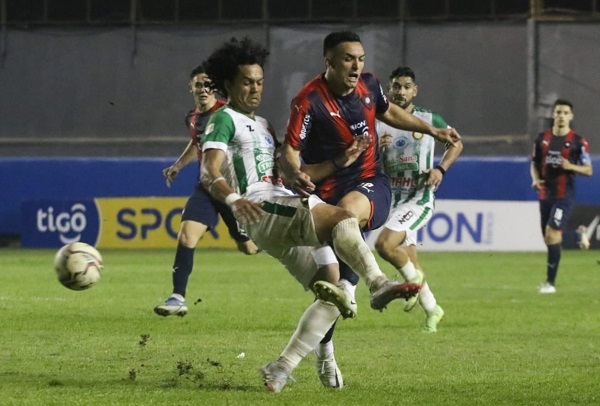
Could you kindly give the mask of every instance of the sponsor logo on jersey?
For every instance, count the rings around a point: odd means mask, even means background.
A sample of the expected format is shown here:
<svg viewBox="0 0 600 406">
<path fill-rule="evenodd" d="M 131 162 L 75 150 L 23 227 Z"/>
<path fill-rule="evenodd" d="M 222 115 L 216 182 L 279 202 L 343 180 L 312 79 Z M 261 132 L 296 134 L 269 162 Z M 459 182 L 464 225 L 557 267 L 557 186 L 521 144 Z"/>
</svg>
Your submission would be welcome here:
<svg viewBox="0 0 600 406">
<path fill-rule="evenodd" d="M 305 139 L 310 129 L 311 122 L 311 118 L 309 114 L 306 114 L 303 119 L 303 122 L 301 130 L 299 135 L 300 139 Z"/>
<path fill-rule="evenodd" d="M 393 144 L 395 147 L 400 149 L 405 147 L 408 143 L 408 139 L 404 136 L 401 136 L 395 139 Z"/>
<path fill-rule="evenodd" d="M 415 178 L 411 177 L 394 177 L 390 179 L 391 185 L 394 188 L 398 188 L 413 189 L 417 187 L 417 181 Z"/>
<path fill-rule="evenodd" d="M 562 158 L 559 152 L 549 151 L 545 161 L 546 165 L 549 165 L 555 168 L 556 168 L 561 165 L 562 159 Z"/>
<path fill-rule="evenodd" d="M 271 170 L 274 166 L 274 158 L 272 154 L 260 153 L 255 156 L 257 166 L 257 170 L 262 173 L 264 173 Z"/>
</svg>

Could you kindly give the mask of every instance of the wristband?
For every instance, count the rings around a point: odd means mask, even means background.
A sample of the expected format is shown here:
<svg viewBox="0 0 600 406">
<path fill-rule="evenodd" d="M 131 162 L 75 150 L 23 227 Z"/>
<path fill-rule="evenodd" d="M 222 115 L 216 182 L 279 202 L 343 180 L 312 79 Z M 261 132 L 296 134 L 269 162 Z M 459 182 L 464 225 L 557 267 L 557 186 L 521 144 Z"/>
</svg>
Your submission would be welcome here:
<svg viewBox="0 0 600 406">
<path fill-rule="evenodd" d="M 446 170 L 442 167 L 440 165 L 436 165 L 438 166 L 435 166 L 435 169 L 439 170 L 441 172 L 442 176 L 444 176 L 446 172 Z"/>
<path fill-rule="evenodd" d="M 230 194 L 225 198 L 225 203 L 229 206 L 231 207 L 237 200 L 241 199 L 241 196 L 235 192 Z"/>
<path fill-rule="evenodd" d="M 337 165 L 335 161 L 335 159 L 331 159 L 331 162 L 332 164 L 337 170 L 342 169 L 344 168 L 342 167 Z"/>
</svg>

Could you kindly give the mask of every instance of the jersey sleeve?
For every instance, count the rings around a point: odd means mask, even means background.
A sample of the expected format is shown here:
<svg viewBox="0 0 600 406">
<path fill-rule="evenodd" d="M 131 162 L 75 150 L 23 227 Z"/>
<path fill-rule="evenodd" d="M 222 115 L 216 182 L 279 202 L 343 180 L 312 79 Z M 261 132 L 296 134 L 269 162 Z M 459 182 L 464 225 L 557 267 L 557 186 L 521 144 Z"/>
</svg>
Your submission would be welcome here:
<svg viewBox="0 0 600 406">
<path fill-rule="evenodd" d="M 581 137 L 580 156 L 579 160 L 583 165 L 587 165 L 591 164 L 591 160 L 588 142 L 585 138 Z"/>
<path fill-rule="evenodd" d="M 365 72 L 362 77 L 367 87 L 374 98 L 376 110 L 377 115 L 385 113 L 389 108 L 389 102 L 381 85 L 377 78 L 373 74 Z"/>
<path fill-rule="evenodd" d="M 235 126 L 233 120 L 230 115 L 223 110 L 219 110 L 212 115 L 207 125 L 203 136 L 202 137 L 202 148 L 203 152 L 209 149 L 219 149 L 225 151 L 227 151 L 229 143 L 235 134 Z"/>
<path fill-rule="evenodd" d="M 443 117 L 437 113 L 433 112 L 432 115 L 432 125 L 437 128 L 444 129 L 449 128 L 448 124 L 447 123 Z"/>
<path fill-rule="evenodd" d="M 290 115 L 285 136 L 285 143 L 289 145 L 294 149 L 299 150 L 303 148 L 303 140 L 305 140 L 311 129 L 313 121 L 313 116 L 311 113 L 310 103 L 307 98 L 297 97 L 292 102 Z"/>
</svg>

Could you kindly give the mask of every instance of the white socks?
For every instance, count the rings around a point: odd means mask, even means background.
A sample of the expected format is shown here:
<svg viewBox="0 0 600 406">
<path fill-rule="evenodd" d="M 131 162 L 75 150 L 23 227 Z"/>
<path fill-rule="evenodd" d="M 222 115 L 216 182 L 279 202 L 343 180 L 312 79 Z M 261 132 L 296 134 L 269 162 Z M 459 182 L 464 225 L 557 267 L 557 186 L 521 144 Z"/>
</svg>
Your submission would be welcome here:
<svg viewBox="0 0 600 406">
<path fill-rule="evenodd" d="M 431 314 L 436 310 L 437 302 L 434 296 L 429 287 L 426 281 L 422 286 L 419 295 L 419 301 L 422 307 L 429 316 Z"/>
<path fill-rule="evenodd" d="M 339 258 L 344 262 L 366 282 L 367 286 L 372 287 L 374 281 L 383 276 L 387 281 L 387 277 L 381 271 L 372 252 L 362 237 L 357 218 L 348 218 L 338 223 L 334 228 L 332 232 L 334 249 Z"/>
<path fill-rule="evenodd" d="M 315 349 L 337 319 L 340 313 L 336 306 L 330 303 L 318 299 L 306 309 L 299 322 L 296 330 L 278 360 L 288 373 L 291 373 L 300 362 L 307 354 Z"/>
<path fill-rule="evenodd" d="M 416 268 L 415 268 L 413 263 L 409 259 L 407 263 L 402 267 L 398 270 L 406 281 L 413 282 L 418 279 L 418 276 Z"/>
</svg>

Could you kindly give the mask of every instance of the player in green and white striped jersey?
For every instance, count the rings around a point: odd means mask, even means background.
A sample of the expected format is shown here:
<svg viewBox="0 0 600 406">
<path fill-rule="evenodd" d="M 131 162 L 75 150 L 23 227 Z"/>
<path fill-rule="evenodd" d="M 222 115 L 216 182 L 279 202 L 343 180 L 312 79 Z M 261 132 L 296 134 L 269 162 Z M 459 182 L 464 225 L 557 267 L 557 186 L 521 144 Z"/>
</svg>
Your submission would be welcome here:
<svg viewBox="0 0 600 406">
<path fill-rule="evenodd" d="M 234 38 L 215 51 L 208 59 L 207 72 L 217 90 L 228 98 L 228 104 L 213 114 L 202 137 L 203 153 L 201 181 L 214 198 L 227 204 L 257 246 L 279 260 L 304 287 L 315 292 L 317 299 L 305 311 L 292 338 L 277 360 L 267 364 L 261 369 L 265 386 L 271 391 L 278 392 L 285 386 L 291 373 L 303 358 L 316 347 L 340 315 L 353 318 L 356 313 L 356 304 L 343 288 L 338 286 L 339 272 L 335 256 L 327 243 L 331 242 L 337 255 L 358 273 L 372 290 L 371 307 L 381 311 L 392 299 L 413 297 L 418 291 L 421 285 L 388 280 L 380 270 L 373 254 L 362 238 L 357 219 L 344 209 L 325 203 L 315 195 L 302 197 L 285 188 L 277 175 L 274 161 L 276 140 L 270 125 L 254 113 L 260 104 L 263 87 L 263 67 L 268 51 L 247 38 L 240 41 Z M 344 381 L 332 355 L 323 361 L 318 371 L 321 381 L 326 387 L 341 388 Z M 360 141 L 355 141 L 341 161 L 350 165 L 365 150 Z"/>
<path fill-rule="evenodd" d="M 436 332 L 438 324 L 444 313 L 424 279 L 424 275 L 417 258 L 417 231 L 429 221 L 434 211 L 435 190 L 439 187 L 445 173 L 462 151 L 462 144 L 459 140 L 456 145 L 446 144 L 446 149 L 439 164 L 434 167 L 434 156 L 435 140 L 430 135 L 399 130 L 378 121 L 377 129 L 380 139 L 380 146 L 383 156 L 385 173 L 390 177 L 393 198 L 390 215 L 377 239 L 375 246 L 379 254 L 398 269 L 405 280 L 424 284 L 419 296 L 408 300 L 405 306 L 405 311 L 411 311 L 418 300 L 426 314 L 425 332 Z M 450 128 L 439 114 L 413 105 L 413 98 L 417 95 L 418 89 L 413 71 L 407 67 L 400 67 L 392 72 L 388 86 L 388 100 L 437 128 Z"/>
</svg>

